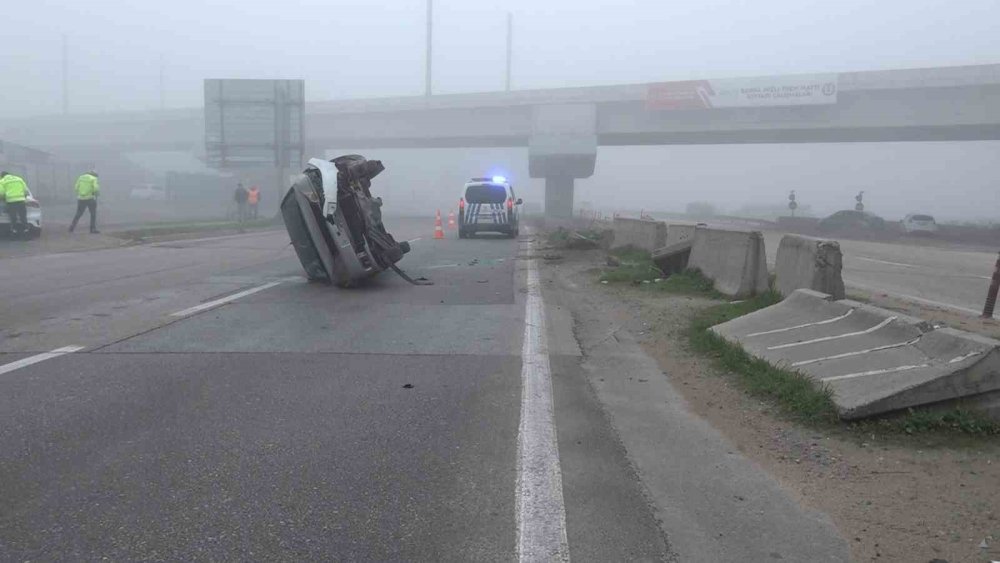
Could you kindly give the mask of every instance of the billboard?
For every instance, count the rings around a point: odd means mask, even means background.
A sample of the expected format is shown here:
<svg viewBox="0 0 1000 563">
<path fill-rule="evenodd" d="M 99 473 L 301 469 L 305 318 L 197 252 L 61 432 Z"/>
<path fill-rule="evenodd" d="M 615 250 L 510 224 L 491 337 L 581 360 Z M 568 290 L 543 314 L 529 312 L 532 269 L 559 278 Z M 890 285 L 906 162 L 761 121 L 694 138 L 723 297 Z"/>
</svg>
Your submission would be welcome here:
<svg viewBox="0 0 1000 563">
<path fill-rule="evenodd" d="M 752 107 L 770 107 L 837 104 L 838 75 L 834 74 L 801 75 L 736 79 L 686 81 L 650 84 L 647 93 L 647 108 L 658 110 L 679 110 Z"/>
<path fill-rule="evenodd" d="M 304 80 L 206 79 L 204 83 L 205 139 L 207 164 L 219 168 L 260 167 L 297 168 L 302 166 L 304 141 Z"/>
</svg>

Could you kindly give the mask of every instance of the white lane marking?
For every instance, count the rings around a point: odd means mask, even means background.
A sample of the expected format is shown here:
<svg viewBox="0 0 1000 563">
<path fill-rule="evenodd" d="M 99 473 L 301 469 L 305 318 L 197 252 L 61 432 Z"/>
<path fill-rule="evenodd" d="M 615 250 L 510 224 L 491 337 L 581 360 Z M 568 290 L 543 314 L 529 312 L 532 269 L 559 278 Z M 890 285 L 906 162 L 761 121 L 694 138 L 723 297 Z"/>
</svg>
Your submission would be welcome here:
<svg viewBox="0 0 1000 563">
<path fill-rule="evenodd" d="M 909 268 L 919 268 L 920 266 L 915 265 L 911 264 L 889 261 L 878 259 L 862 256 L 855 256 L 856 259 L 861 260 L 872 262 L 885 264 L 899 266 Z"/>
<path fill-rule="evenodd" d="M 891 344 L 855 351 L 824 357 L 800 361 L 792 363 L 790 367 L 796 367 L 829 360 L 839 359 L 861 355 L 877 351 L 912 345 L 919 341 L 920 337 L 904 342 Z"/>
<path fill-rule="evenodd" d="M 855 282 L 846 278 L 844 283 L 854 288 L 877 293 L 882 293 L 894 297 L 936 307 L 954 310 L 978 316 L 982 311 L 956 305 L 932 300 L 906 294 L 891 292 L 887 290 Z"/>
<path fill-rule="evenodd" d="M 890 368 L 860 372 L 824 378 L 820 378 L 823 382 L 827 382 L 876 375 L 900 372 L 923 368 L 930 367 L 930 364 L 926 363 L 925 364 L 913 365 L 907 365 Z"/>
<path fill-rule="evenodd" d="M 42 353 L 9 363 L 0 366 L 0 375 L 7 373 L 47 360 L 84 349 L 84 346 L 66 346 L 49 351 L 51 352 Z"/>
<path fill-rule="evenodd" d="M 848 317 L 853 313 L 854 309 L 850 309 L 845 314 L 820 321 L 802 324 L 790 327 L 748 334 L 743 338 L 774 334 L 793 330 L 832 323 Z"/>
<path fill-rule="evenodd" d="M 279 280 L 271 282 L 209 302 L 204 303 L 171 314 L 170 316 L 179 317 L 187 316 L 193 314 L 242 298 L 276 286 L 287 280 Z"/>
<path fill-rule="evenodd" d="M 895 315 L 884 320 L 878 324 L 865 330 L 829 336 L 803 341 L 772 346 L 767 348 L 767 350 L 775 350 L 801 346 L 816 343 L 829 341 L 843 338 L 868 334 L 878 330 L 882 328 L 897 318 Z"/>
<path fill-rule="evenodd" d="M 422 240 L 422 237 L 416 237 L 418 238 L 411 239 L 405 242 L 407 242 L 411 244 L 418 241 Z"/>
<path fill-rule="evenodd" d="M 522 353 L 522 390 L 521 415 L 518 436 L 518 472 L 516 497 L 517 509 L 518 557 L 521 562 L 569 561 L 569 553 L 556 429 L 555 425 L 544 307 L 537 266 L 533 260 L 527 260 L 527 295 L 525 309 L 525 326 Z"/>
</svg>

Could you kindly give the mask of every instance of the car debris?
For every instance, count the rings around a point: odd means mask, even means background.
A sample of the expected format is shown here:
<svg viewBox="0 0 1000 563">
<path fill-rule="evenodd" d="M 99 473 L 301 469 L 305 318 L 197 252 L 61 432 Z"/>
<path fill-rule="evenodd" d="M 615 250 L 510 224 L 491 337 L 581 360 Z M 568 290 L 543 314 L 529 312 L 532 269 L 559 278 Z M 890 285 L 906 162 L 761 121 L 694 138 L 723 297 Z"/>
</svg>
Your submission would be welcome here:
<svg viewBox="0 0 1000 563">
<path fill-rule="evenodd" d="M 314 158 L 288 191 L 281 203 L 282 216 L 293 245 L 308 278 L 313 281 L 324 281 L 342 287 L 351 287 L 390 268 L 413 285 L 428 285 L 432 283 L 422 278 L 412 279 L 395 265 L 411 249 L 407 242 L 397 242 L 382 224 L 382 199 L 371 195 L 371 180 L 385 169 L 380 160 L 368 160 L 361 155 L 351 154 L 328 160 Z"/>
</svg>

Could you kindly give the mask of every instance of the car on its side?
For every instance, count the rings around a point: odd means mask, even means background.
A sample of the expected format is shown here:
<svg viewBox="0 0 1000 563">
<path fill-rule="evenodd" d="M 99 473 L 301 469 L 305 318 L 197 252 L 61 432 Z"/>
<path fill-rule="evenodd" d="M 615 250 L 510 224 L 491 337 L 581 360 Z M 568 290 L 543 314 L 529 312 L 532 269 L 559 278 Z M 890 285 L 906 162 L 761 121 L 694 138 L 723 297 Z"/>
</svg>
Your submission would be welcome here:
<svg viewBox="0 0 1000 563">
<path fill-rule="evenodd" d="M 459 204 L 458 224 L 459 238 L 467 238 L 479 232 L 497 232 L 513 238 L 518 236 L 519 230 L 520 207 L 524 201 L 516 197 L 513 187 L 505 178 L 497 176 L 490 178 L 474 178 L 465 184 Z"/>
<path fill-rule="evenodd" d="M 28 228 L 28 235 L 32 238 L 36 238 L 40 236 L 42 228 L 42 212 L 39 201 L 31 194 L 30 188 L 26 195 L 26 212 Z M 8 235 L 11 230 L 10 218 L 6 210 L 6 203 L 0 200 L 0 231 Z"/>
<path fill-rule="evenodd" d="M 880 217 L 867 211 L 843 210 L 834 213 L 820 221 L 818 225 L 819 229 L 825 231 L 854 231 L 858 230 L 879 231 L 885 229 L 885 221 Z"/>
<path fill-rule="evenodd" d="M 912 234 L 929 235 L 937 233 L 939 229 L 937 224 L 933 216 L 925 214 L 907 214 L 901 222 L 903 231 L 908 234 Z"/>
</svg>

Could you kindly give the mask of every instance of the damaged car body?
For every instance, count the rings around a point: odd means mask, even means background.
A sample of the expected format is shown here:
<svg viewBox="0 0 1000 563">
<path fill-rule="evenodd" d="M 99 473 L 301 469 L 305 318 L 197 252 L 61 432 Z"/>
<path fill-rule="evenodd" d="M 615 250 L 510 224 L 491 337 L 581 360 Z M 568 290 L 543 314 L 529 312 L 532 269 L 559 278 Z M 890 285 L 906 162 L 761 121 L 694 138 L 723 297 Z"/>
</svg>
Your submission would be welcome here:
<svg viewBox="0 0 1000 563">
<path fill-rule="evenodd" d="M 421 283 L 412 280 L 395 265 L 410 249 L 408 242 L 397 242 L 382 224 L 382 200 L 370 194 L 371 180 L 385 169 L 380 160 L 366 160 L 362 155 L 346 155 L 331 160 L 311 159 L 305 171 L 297 179 L 282 200 L 281 213 L 292 243 L 308 279 L 336 284 L 341 287 L 350 287 L 387 269 L 392 269 L 412 283 Z"/>
</svg>

